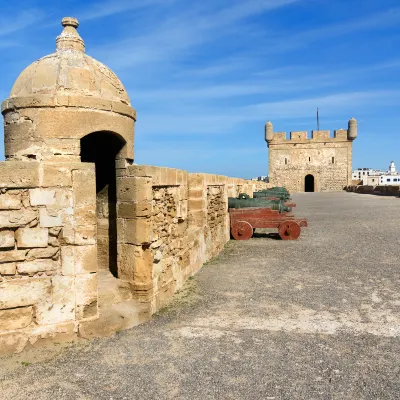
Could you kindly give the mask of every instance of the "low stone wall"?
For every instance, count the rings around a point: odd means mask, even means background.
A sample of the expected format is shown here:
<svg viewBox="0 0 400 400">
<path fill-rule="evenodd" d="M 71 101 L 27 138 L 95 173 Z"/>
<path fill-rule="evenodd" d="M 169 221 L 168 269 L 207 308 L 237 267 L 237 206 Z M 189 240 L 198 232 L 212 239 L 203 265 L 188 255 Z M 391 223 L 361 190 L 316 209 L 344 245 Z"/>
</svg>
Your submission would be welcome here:
<svg viewBox="0 0 400 400">
<path fill-rule="evenodd" d="M 349 192 L 353 192 L 365 194 L 372 194 L 381 195 L 394 196 L 399 197 L 400 195 L 400 187 L 399 185 L 378 186 L 356 185 L 352 185 L 354 186 L 348 186 L 344 189 Z"/>
<path fill-rule="evenodd" d="M 151 314 L 170 301 L 175 291 L 182 287 L 186 279 L 200 269 L 203 264 L 218 254 L 230 238 L 229 217 L 227 204 L 229 195 L 235 197 L 242 192 L 252 195 L 253 191 L 268 187 L 269 184 L 206 174 L 193 174 L 177 169 L 137 165 L 129 165 L 126 161 L 118 160 L 116 167 L 116 237 L 107 236 L 105 203 L 103 193 L 98 194 L 96 208 L 96 180 L 94 164 L 84 163 L 23 162 L 11 161 L 0 163 L 0 353 L 20 351 L 28 344 L 43 339 L 63 336 L 68 339 L 80 334 L 83 338 L 96 336 L 97 325 L 109 324 L 108 315 L 113 318 L 112 308 L 99 316 L 98 264 L 107 258 L 106 247 L 109 240 L 116 240 L 118 269 L 115 273 L 124 290 L 131 291 L 123 307 L 134 306 L 130 299 L 144 303 Z"/>
<path fill-rule="evenodd" d="M 230 237 L 229 220 L 227 202 L 228 196 L 237 196 L 241 191 L 252 195 L 253 191 L 268 187 L 264 182 L 256 182 L 216 175 L 191 173 L 176 169 L 138 165 L 127 166 L 122 164 L 117 171 L 118 213 L 118 225 L 120 231 L 125 231 L 125 236 L 119 238 L 120 278 L 131 282 L 135 297 L 142 302 L 151 302 L 152 312 L 156 311 L 170 300 L 174 292 L 180 288 L 188 277 L 194 274 L 202 265 L 220 252 Z"/>
<path fill-rule="evenodd" d="M 22 349 L 28 342 L 33 343 L 39 339 L 61 334 L 69 336 L 76 334 L 80 322 L 97 317 L 97 268 L 96 251 L 95 200 L 89 187 L 95 183 L 94 166 L 90 164 L 78 163 L 63 166 L 59 163 L 21 162 L 0 162 L 0 352 L 17 351 Z"/>
</svg>

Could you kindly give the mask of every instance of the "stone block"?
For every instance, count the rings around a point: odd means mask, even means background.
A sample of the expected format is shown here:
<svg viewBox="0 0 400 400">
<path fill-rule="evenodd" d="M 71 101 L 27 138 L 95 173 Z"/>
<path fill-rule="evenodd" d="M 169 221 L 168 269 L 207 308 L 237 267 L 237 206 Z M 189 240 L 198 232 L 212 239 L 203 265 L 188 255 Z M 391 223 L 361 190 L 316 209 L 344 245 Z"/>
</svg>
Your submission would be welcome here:
<svg viewBox="0 0 400 400">
<path fill-rule="evenodd" d="M 193 211 L 205 210 L 207 206 L 207 203 L 205 199 L 189 199 L 188 202 L 188 208 L 190 212 Z"/>
<path fill-rule="evenodd" d="M 2 263 L 4 264 L 0 264 L 0 275 L 15 275 L 16 273 L 16 264 L 14 263 Z"/>
<path fill-rule="evenodd" d="M 95 171 L 86 167 L 85 169 L 75 170 L 73 172 L 73 199 L 74 207 L 93 207 L 94 210 L 96 206 L 96 184 Z"/>
<path fill-rule="evenodd" d="M 52 211 L 48 209 L 42 207 L 39 211 L 39 219 L 40 227 L 42 228 L 46 228 L 59 227 L 63 226 L 62 216 L 62 212 L 60 211 Z"/>
<path fill-rule="evenodd" d="M 51 282 L 50 278 L 34 278 L 32 279 L 14 280 L 0 283 L 0 309 L 20 307 L 33 305 L 45 299 L 50 298 L 51 294 Z"/>
<path fill-rule="evenodd" d="M 75 279 L 76 291 L 76 318 L 80 320 L 98 315 L 98 308 L 97 304 L 98 296 L 98 287 L 97 274 L 84 274 L 80 275 L 77 275 Z"/>
<path fill-rule="evenodd" d="M 89 132 L 93 132 L 108 131 L 120 133 L 125 138 L 128 143 L 132 144 L 133 140 L 129 137 L 128 133 L 133 136 L 134 126 L 134 119 L 114 113 L 105 112 L 88 108 L 80 108 L 79 113 L 72 107 L 56 107 L 54 108 L 40 108 L 39 113 L 39 117 L 36 124 L 36 135 L 45 138 L 50 138 L 63 137 L 64 132 L 68 132 L 69 137 L 74 137 L 78 139 L 84 136 Z"/>
<path fill-rule="evenodd" d="M 62 275 L 66 276 L 71 275 L 75 275 L 75 265 L 74 248 L 77 246 L 62 246 L 61 249 L 61 259 Z"/>
<path fill-rule="evenodd" d="M 129 244 L 118 244 L 118 275 L 119 279 L 130 282 L 134 282 L 134 260 L 138 253 L 138 251 L 140 255 L 141 247 Z"/>
<path fill-rule="evenodd" d="M 117 177 L 117 197 L 118 201 L 123 202 L 143 202 L 152 200 L 152 182 L 150 178 L 142 177 Z"/>
<path fill-rule="evenodd" d="M 138 246 L 129 244 L 118 244 L 118 268 L 119 278 L 137 284 L 144 284 L 152 286 L 153 262 L 153 256 L 150 248 L 143 250 L 142 246 Z"/>
<path fill-rule="evenodd" d="M 47 189 L 37 188 L 35 189 L 31 189 L 29 190 L 30 202 L 31 206 L 53 205 L 55 203 L 56 199 L 56 191 L 53 189 Z"/>
<path fill-rule="evenodd" d="M 27 251 L 25 250 L 12 250 L 8 251 L 0 251 L 0 263 L 6 263 L 19 261 L 23 261 L 26 259 L 26 255 Z"/>
<path fill-rule="evenodd" d="M 64 165 L 59 163 L 51 162 L 41 162 L 40 165 L 41 172 L 40 177 L 40 186 L 45 187 L 72 187 L 72 177 L 71 164 Z"/>
<path fill-rule="evenodd" d="M 75 320 L 75 281 L 74 277 L 60 276 L 54 276 L 51 280 L 52 285 L 51 292 L 51 297 L 45 302 L 40 303 L 36 307 L 36 321 L 40 324 L 54 324 L 68 321 Z"/>
<path fill-rule="evenodd" d="M 39 186 L 39 162 L 25 162 L 14 161 L 10 162 L 0 162 L 0 188 L 30 188 Z"/>
<path fill-rule="evenodd" d="M 36 259 L 51 258 L 58 258 L 58 253 L 60 249 L 57 247 L 49 247 L 45 248 L 35 248 L 28 251 L 26 258 L 27 261 L 31 261 Z"/>
<path fill-rule="evenodd" d="M 189 190 L 191 190 L 193 188 L 203 188 L 205 184 L 204 174 L 190 173 L 188 175 L 188 180 Z"/>
<path fill-rule="evenodd" d="M 12 248 L 12 250 L 15 246 L 15 244 L 14 231 L 4 230 L 6 231 L 0 231 L 0 249 L 8 248 Z"/>
<path fill-rule="evenodd" d="M 22 351 L 27 344 L 29 340 L 29 336 L 23 331 L 16 332 L 12 331 L 13 332 L 0 333 L 0 355 L 4 355 L 14 353 L 18 353 Z"/>
<path fill-rule="evenodd" d="M 32 306 L 28 306 L 26 307 L 22 307 L 0 310 L 0 331 L 8 331 L 13 330 L 22 329 L 26 327 L 31 324 L 32 320 L 33 310 Z"/>
<path fill-rule="evenodd" d="M 181 219 L 182 220 L 187 218 L 188 214 L 188 201 L 186 200 L 182 200 L 177 203 L 177 209 L 176 214 L 177 218 Z"/>
<path fill-rule="evenodd" d="M 172 168 L 168 168 L 167 171 L 167 184 L 170 185 L 177 185 L 179 184 L 178 181 L 177 169 Z"/>
<path fill-rule="evenodd" d="M 61 249 L 61 256 L 62 274 L 65 276 L 79 274 L 86 274 L 94 272 L 97 272 L 97 246 L 93 245 L 87 246 L 63 246 Z"/>
<path fill-rule="evenodd" d="M 151 220 L 148 218 L 138 218 L 136 219 L 128 219 L 124 221 L 124 231 L 123 237 L 124 243 L 135 244 L 139 245 L 140 244 L 151 243 Z"/>
<path fill-rule="evenodd" d="M 115 101 L 113 102 L 112 103 L 112 111 L 123 115 L 127 116 L 136 120 L 136 114 L 135 110 L 131 107 L 120 102 L 116 101 Z"/>
<path fill-rule="evenodd" d="M 117 212 L 118 218 L 130 219 L 147 216 L 151 215 L 152 211 L 152 203 L 149 201 L 144 201 L 140 202 L 130 202 L 118 203 L 117 208 Z"/>
<path fill-rule="evenodd" d="M 157 170 L 161 168 L 159 167 L 144 165 L 132 164 L 134 165 L 131 165 L 127 166 L 127 176 L 136 177 L 146 177 L 151 178 L 155 175 L 157 174 Z"/>
<path fill-rule="evenodd" d="M 96 223 L 96 203 L 91 203 L 93 204 L 89 204 L 82 206 L 75 206 L 73 210 L 73 215 L 75 222 L 76 225 L 79 226 L 95 225 Z M 95 198 L 91 200 L 95 201 Z"/>
<path fill-rule="evenodd" d="M 204 210 L 199 210 L 197 211 L 190 211 L 188 216 L 189 224 L 190 227 L 196 226 L 197 227 L 201 227 L 205 225 L 206 223 L 207 214 L 206 213 Z"/>
<path fill-rule="evenodd" d="M 43 139 L 42 141 L 52 155 L 56 154 L 58 155 L 54 157 L 67 156 L 76 156 L 80 159 L 80 143 L 77 139 L 61 138 L 51 138 L 47 139 Z"/>
<path fill-rule="evenodd" d="M 3 193 L 5 194 L 0 194 L 0 209 L 3 210 L 17 210 L 21 209 L 21 195 L 19 194 L 15 194 Z"/>
<path fill-rule="evenodd" d="M 56 191 L 53 189 L 45 189 L 38 188 L 34 189 L 30 189 L 29 191 L 29 195 L 30 201 L 31 206 L 45 206 L 54 204 L 56 200 Z"/>
<path fill-rule="evenodd" d="M 16 232 L 17 247 L 22 249 L 25 248 L 34 248 L 43 247 L 43 248 L 48 246 L 48 229 L 44 228 L 19 228 Z"/>
<path fill-rule="evenodd" d="M 59 266 L 59 262 L 55 261 L 51 259 L 38 259 L 31 261 L 26 261 L 22 263 L 17 263 L 17 269 L 19 274 L 24 274 L 33 275 L 39 272 L 44 272 L 53 271 L 57 270 Z"/>
<path fill-rule="evenodd" d="M 79 226 L 73 227 L 63 228 L 61 236 L 61 240 L 68 245 L 92 245 L 96 244 L 97 229 L 95 225 L 91 226 Z"/>
<path fill-rule="evenodd" d="M 97 248 L 94 244 L 89 246 L 75 246 L 74 250 L 75 256 L 75 273 L 78 274 L 92 273 L 97 271 Z"/>
<path fill-rule="evenodd" d="M 202 199 L 204 196 L 205 191 L 201 188 L 192 188 L 190 189 L 189 190 L 189 198 L 192 199 Z"/>
<path fill-rule="evenodd" d="M 0 228 L 12 228 L 23 227 L 30 223 L 38 218 L 38 212 L 34 210 L 27 209 L 22 212 L 20 210 L 0 211 Z"/>
<path fill-rule="evenodd" d="M 187 185 L 180 185 L 178 189 L 178 196 L 180 200 L 187 200 L 189 198 L 188 187 Z"/>
</svg>

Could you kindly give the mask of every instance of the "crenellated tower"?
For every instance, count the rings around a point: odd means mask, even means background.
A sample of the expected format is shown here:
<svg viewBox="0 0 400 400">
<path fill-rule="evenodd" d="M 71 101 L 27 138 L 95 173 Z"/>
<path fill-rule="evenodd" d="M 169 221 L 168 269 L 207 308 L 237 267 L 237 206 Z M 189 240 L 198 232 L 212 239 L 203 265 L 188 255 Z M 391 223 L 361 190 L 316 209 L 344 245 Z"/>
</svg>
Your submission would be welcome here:
<svg viewBox="0 0 400 400">
<path fill-rule="evenodd" d="M 313 130 L 310 138 L 307 131 L 292 131 L 288 140 L 285 132 L 274 132 L 272 123 L 268 121 L 265 125 L 265 139 L 269 148 L 269 175 L 271 183 L 278 186 L 285 186 L 292 192 L 315 191 L 338 191 L 350 183 L 352 171 L 352 142 L 357 138 L 357 121 L 354 117 L 348 121 L 348 129 L 335 130 L 332 138 L 330 130 Z"/>
</svg>

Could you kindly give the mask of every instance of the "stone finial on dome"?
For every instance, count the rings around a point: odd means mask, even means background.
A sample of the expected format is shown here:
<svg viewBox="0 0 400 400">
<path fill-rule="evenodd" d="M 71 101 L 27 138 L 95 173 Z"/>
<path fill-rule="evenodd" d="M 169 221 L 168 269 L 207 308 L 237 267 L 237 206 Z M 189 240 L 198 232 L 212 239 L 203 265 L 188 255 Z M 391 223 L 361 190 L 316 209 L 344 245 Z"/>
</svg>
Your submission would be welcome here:
<svg viewBox="0 0 400 400">
<path fill-rule="evenodd" d="M 64 17 L 61 22 L 64 29 L 61 34 L 57 37 L 56 42 L 56 47 L 57 51 L 70 50 L 74 50 L 78 51 L 85 52 L 85 47 L 84 42 L 78 33 L 77 30 L 79 23 L 77 19 L 72 17 Z"/>
</svg>

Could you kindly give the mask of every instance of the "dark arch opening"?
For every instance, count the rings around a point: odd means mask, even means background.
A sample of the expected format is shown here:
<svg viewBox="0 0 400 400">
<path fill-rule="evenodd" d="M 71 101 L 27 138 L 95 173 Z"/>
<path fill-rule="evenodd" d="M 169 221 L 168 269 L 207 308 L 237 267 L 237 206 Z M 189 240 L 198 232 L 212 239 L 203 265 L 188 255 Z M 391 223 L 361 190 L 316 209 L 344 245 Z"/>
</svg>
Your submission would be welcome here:
<svg viewBox="0 0 400 400">
<path fill-rule="evenodd" d="M 310 174 L 307 174 L 305 178 L 305 192 L 313 192 L 315 191 L 314 182 L 314 176 Z"/>
<path fill-rule="evenodd" d="M 119 153 L 125 144 L 124 140 L 112 132 L 94 132 L 87 135 L 81 139 L 81 161 L 94 163 L 96 171 L 96 207 L 97 225 L 98 265 L 99 271 L 109 271 L 118 278 L 117 250 L 117 241 L 116 180 L 115 161 Z"/>
</svg>

